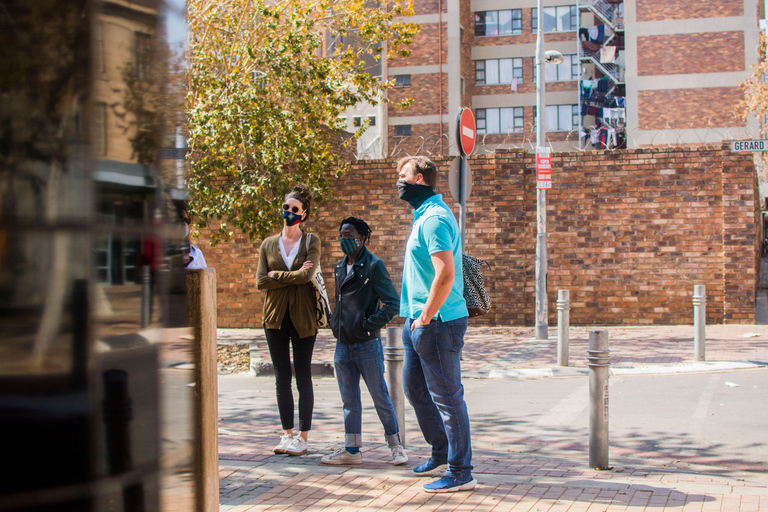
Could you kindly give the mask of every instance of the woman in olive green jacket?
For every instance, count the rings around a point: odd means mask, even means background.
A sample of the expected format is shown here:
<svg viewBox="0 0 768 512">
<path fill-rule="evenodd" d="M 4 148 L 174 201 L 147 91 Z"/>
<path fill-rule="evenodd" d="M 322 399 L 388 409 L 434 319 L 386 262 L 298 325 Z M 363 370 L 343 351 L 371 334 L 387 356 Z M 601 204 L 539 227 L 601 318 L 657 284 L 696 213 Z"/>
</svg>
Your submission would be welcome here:
<svg viewBox="0 0 768 512">
<path fill-rule="evenodd" d="M 310 281 L 320 261 L 321 244 L 318 236 L 303 232 L 298 226 L 309 217 L 311 202 L 311 193 L 307 185 L 297 185 L 285 198 L 283 209 L 284 226 L 281 233 L 265 239 L 261 245 L 257 273 L 257 288 L 265 291 L 262 318 L 268 345 L 275 372 L 277 401 L 282 426 L 284 433 L 273 452 L 291 455 L 301 455 L 307 452 L 308 432 L 311 428 L 314 400 L 311 376 L 311 358 L 317 332 L 317 321 L 314 288 Z M 294 436 L 294 403 L 292 390 L 291 347 L 293 348 L 293 366 L 296 372 L 296 383 L 298 391 L 299 435 Z"/>
</svg>

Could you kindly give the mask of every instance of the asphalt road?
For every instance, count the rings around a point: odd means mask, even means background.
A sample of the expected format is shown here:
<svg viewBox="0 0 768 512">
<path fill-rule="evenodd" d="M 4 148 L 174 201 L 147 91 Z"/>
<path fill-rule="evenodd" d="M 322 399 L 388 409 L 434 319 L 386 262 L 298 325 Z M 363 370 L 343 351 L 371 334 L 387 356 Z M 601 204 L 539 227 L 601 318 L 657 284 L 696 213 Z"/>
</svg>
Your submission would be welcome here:
<svg viewBox="0 0 768 512">
<path fill-rule="evenodd" d="M 707 374 L 610 377 L 610 457 L 664 464 L 705 464 L 733 470 L 768 472 L 768 369 Z M 465 395 L 469 408 L 475 449 L 585 457 L 588 452 L 589 383 L 586 377 L 526 380 L 510 379 L 465 379 Z M 274 395 L 274 380 L 270 377 L 252 377 L 245 375 L 219 375 L 219 415 L 223 432 L 275 435 L 279 424 Z M 315 379 L 315 411 L 312 438 L 326 441 L 343 440 L 343 415 L 335 379 Z M 373 442 L 381 442 L 381 428 L 370 400 L 364 390 L 364 438 Z M 406 406 L 406 443 L 423 443 L 412 410 Z"/>
</svg>

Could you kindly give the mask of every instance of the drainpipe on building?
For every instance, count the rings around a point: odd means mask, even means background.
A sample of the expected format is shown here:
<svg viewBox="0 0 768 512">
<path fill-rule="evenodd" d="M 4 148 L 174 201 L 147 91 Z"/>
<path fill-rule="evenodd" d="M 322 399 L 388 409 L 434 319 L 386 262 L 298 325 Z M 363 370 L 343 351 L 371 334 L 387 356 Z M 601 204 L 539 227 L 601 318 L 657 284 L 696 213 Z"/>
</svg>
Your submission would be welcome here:
<svg viewBox="0 0 768 512">
<path fill-rule="evenodd" d="M 438 0 L 438 32 L 439 38 L 438 61 L 439 99 L 439 151 L 441 156 L 443 156 L 443 145 L 442 141 L 443 127 L 442 101 L 443 95 L 442 79 L 443 75 L 442 70 L 442 52 L 443 48 L 442 27 L 442 0 Z"/>
</svg>

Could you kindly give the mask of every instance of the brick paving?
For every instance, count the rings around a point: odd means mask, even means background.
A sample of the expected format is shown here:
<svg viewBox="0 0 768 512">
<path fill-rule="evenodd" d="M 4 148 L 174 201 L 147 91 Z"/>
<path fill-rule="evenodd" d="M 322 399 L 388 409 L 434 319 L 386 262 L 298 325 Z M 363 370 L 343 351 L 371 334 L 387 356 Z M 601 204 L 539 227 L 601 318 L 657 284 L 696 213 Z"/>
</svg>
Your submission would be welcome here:
<svg viewBox="0 0 768 512">
<path fill-rule="evenodd" d="M 618 367 L 652 364 L 666 364 L 692 362 L 694 358 L 693 345 L 693 326 L 650 326 L 572 327 L 569 332 L 569 366 L 585 368 L 589 334 L 590 330 L 608 330 L 610 339 L 611 366 Z M 485 370 L 500 366 L 519 369 L 552 367 L 557 365 L 557 347 L 556 330 L 550 328 L 550 339 L 545 341 L 533 340 L 533 328 L 509 327 L 470 327 L 465 338 L 463 370 L 468 372 Z M 768 361 L 768 325 L 731 324 L 706 326 L 706 361 Z M 219 329 L 219 343 L 248 343 L 257 351 L 262 361 L 270 361 L 263 329 Z M 332 362 L 335 340 L 328 329 L 322 329 L 318 335 L 313 356 L 315 362 Z"/>
<path fill-rule="evenodd" d="M 768 511 L 768 476 L 765 465 L 745 468 L 755 473 L 735 472 L 712 461 L 669 457 L 673 454 L 656 454 L 667 462 L 636 462 L 631 453 L 612 449 L 613 471 L 599 471 L 589 468 L 585 456 L 588 446 L 573 451 L 573 443 L 560 447 L 567 456 L 520 453 L 504 449 L 529 440 L 500 437 L 498 450 L 474 449 L 473 461 L 478 487 L 470 492 L 429 495 L 420 489 L 428 479 L 414 477 L 410 469 L 428 458 L 429 449 L 425 444 L 408 446 L 409 463 L 398 468 L 386 462 L 390 452 L 383 444 L 368 444 L 362 449 L 364 462 L 361 466 L 324 466 L 319 459 L 339 445 L 338 427 L 315 427 L 309 453 L 299 458 L 272 454 L 271 450 L 278 437 L 273 424 L 246 425 L 221 422 L 219 438 L 220 466 L 220 502 L 222 511 L 296 511 L 303 510 L 337 512 L 382 509 L 388 511 L 451 511 L 612 512 L 616 511 L 735 512 Z M 570 366 L 585 369 L 589 330 L 606 329 L 610 332 L 611 363 L 613 367 L 686 363 L 693 361 L 693 328 L 689 326 L 637 327 L 573 327 L 570 332 Z M 518 368 L 543 368 L 556 366 L 555 330 L 550 340 L 532 340 L 533 328 L 471 327 L 466 335 L 463 368 L 467 372 L 481 372 L 500 366 Z M 768 364 L 768 325 L 716 325 L 707 327 L 706 361 L 750 361 Z M 264 361 L 270 361 L 261 329 L 219 329 L 219 343 L 249 343 Z M 328 331 L 320 332 L 313 358 L 317 362 L 332 362 L 334 342 Z M 550 446 L 550 452 L 557 452 L 558 446 Z"/>
<path fill-rule="evenodd" d="M 710 469 L 681 465 L 677 467 L 655 467 L 616 463 L 612 471 L 598 471 L 590 468 L 583 458 L 501 453 L 487 450 L 476 450 L 474 454 L 474 475 L 480 484 L 474 491 L 451 494 L 428 495 L 420 487 L 431 479 L 414 477 L 410 469 L 427 459 L 430 449 L 425 445 L 409 448 L 409 464 L 397 467 L 386 462 L 389 452 L 385 445 L 373 445 L 362 448 L 364 463 L 360 466 L 328 466 L 320 464 L 319 458 L 334 447 L 332 443 L 314 441 L 307 456 L 293 457 L 270 454 L 276 436 L 253 435 L 249 436 L 220 436 L 220 510 L 238 511 L 307 510 L 339 511 L 376 509 L 408 511 L 446 510 L 487 511 L 622 511 L 626 510 L 723 511 L 751 511 L 768 510 L 768 479 L 750 479 Z"/>
</svg>

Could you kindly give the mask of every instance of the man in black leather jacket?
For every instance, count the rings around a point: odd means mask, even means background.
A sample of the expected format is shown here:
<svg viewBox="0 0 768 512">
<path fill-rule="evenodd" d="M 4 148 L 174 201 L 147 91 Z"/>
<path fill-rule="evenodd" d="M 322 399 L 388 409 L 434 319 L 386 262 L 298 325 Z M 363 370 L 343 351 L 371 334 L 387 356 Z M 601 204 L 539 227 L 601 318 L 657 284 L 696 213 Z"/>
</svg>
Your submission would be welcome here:
<svg viewBox="0 0 768 512">
<path fill-rule="evenodd" d="M 346 256 L 335 268 L 335 309 L 330 319 L 330 326 L 337 340 L 334 361 L 337 379 L 343 403 L 345 430 L 345 446 L 322 458 L 324 464 L 360 464 L 363 460 L 359 449 L 362 445 L 362 404 L 360 398 L 360 376 L 365 381 L 384 429 L 386 441 L 392 452 L 392 464 L 402 464 L 408 461 L 401 442 L 396 414 L 389 395 L 384 374 L 383 350 L 381 340 L 381 330 L 399 311 L 400 299 L 383 262 L 365 247 L 371 232 L 369 226 L 360 219 L 349 217 L 340 223 L 340 245 Z"/>
</svg>

